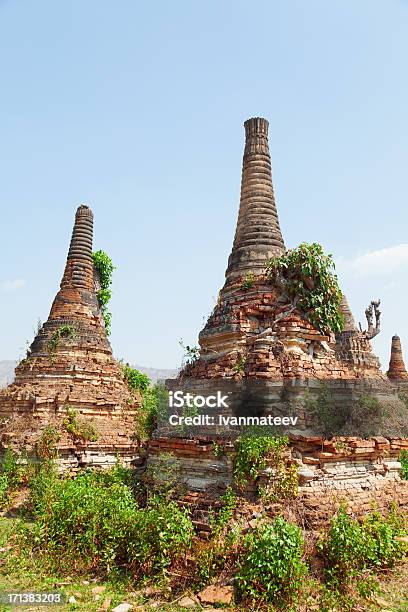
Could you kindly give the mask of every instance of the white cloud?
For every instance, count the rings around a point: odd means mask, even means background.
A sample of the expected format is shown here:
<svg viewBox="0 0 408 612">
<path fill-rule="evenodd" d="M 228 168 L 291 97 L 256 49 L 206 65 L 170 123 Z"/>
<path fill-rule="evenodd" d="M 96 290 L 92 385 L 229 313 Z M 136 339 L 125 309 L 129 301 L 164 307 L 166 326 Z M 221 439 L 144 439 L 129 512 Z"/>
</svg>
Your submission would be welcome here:
<svg viewBox="0 0 408 612">
<path fill-rule="evenodd" d="M 9 280 L 1 282 L 0 285 L 1 289 L 6 292 L 12 292 L 21 289 L 26 283 L 27 282 L 23 279 L 16 279 L 12 280 Z"/>
<path fill-rule="evenodd" d="M 404 243 L 399 245 L 368 252 L 367 253 L 358 255 L 352 259 L 339 258 L 336 262 L 336 266 L 340 271 L 352 273 L 359 277 L 368 276 L 389 275 L 397 271 L 404 269 L 408 269 L 408 244 Z"/>
</svg>

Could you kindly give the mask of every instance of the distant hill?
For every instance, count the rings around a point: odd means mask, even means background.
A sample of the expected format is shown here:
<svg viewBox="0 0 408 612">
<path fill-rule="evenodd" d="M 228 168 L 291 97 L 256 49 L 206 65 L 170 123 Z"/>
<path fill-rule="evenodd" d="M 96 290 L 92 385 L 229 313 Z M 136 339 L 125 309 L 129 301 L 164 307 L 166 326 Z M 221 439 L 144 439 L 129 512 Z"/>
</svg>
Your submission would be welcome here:
<svg viewBox="0 0 408 612">
<path fill-rule="evenodd" d="M 132 367 L 147 375 L 153 383 L 157 382 L 159 380 L 163 381 L 168 378 L 176 378 L 180 369 L 162 369 L 150 368 L 136 365 L 132 365 Z"/>
<path fill-rule="evenodd" d="M 132 366 L 148 376 L 153 383 L 157 382 L 159 380 L 163 380 L 167 378 L 175 378 L 178 373 L 178 369 L 166 369 L 150 368 L 136 365 Z M 17 364 L 17 361 L 5 360 L 0 362 L 0 387 L 3 387 L 12 382 L 14 375 L 14 370 Z"/>
<path fill-rule="evenodd" d="M 0 361 L 0 387 L 4 387 L 12 381 L 14 377 L 14 370 L 16 366 L 17 362 L 9 360 Z"/>
</svg>

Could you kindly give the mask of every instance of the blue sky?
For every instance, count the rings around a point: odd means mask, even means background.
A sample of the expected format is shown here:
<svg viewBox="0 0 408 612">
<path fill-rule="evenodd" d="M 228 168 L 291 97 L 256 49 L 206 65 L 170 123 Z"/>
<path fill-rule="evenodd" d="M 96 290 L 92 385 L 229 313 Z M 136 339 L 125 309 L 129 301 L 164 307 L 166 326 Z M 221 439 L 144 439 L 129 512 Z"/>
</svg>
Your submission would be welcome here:
<svg viewBox="0 0 408 612">
<path fill-rule="evenodd" d="M 1 329 L 0 360 L 21 357 L 38 319 L 45 320 L 62 275 L 75 209 L 82 202 L 88 203 L 95 213 L 95 247 L 108 251 L 117 267 L 114 280 L 112 345 L 117 356 L 144 366 L 178 367 L 182 353 L 177 341 L 194 344 L 221 287 L 237 219 L 243 140 L 243 120 L 254 115 L 269 118 L 274 183 L 283 234 L 288 247 L 317 240 L 336 257 L 340 280 L 357 320 L 364 322 L 364 309 L 372 298 L 382 297 L 383 330 L 372 344 L 386 367 L 391 334 L 399 332 L 408 357 L 407 297 L 408 245 L 407 227 L 408 107 L 408 2 L 400 0 L 253 0 L 148 2 L 93 0 L 44 1 L 0 0 L 0 123 L 0 165 L 1 241 L 0 276 Z"/>
</svg>

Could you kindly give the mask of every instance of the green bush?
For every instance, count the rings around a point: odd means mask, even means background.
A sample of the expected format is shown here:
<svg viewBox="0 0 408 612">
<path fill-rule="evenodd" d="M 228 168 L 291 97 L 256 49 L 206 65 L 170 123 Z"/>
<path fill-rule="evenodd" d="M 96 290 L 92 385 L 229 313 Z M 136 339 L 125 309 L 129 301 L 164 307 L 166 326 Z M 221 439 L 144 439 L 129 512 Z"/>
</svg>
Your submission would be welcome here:
<svg viewBox="0 0 408 612">
<path fill-rule="evenodd" d="M 0 509 L 3 509 L 7 507 L 11 501 L 11 496 L 18 488 L 22 483 L 24 479 L 24 468 L 17 462 L 17 458 L 10 449 L 6 449 L 1 460 L 0 469 Z"/>
<path fill-rule="evenodd" d="M 303 578 L 307 572 L 307 568 L 302 559 L 303 555 L 303 538 L 300 528 L 285 521 L 283 517 L 278 517 L 271 523 L 262 525 L 256 530 L 247 534 L 244 540 L 236 577 L 239 593 L 242 598 L 250 598 L 256 601 L 268 603 L 273 602 L 276 606 L 288 609 L 296 603 L 299 593 Z"/>
<path fill-rule="evenodd" d="M 401 464 L 401 476 L 404 480 L 408 480 L 408 450 L 404 450 L 400 452 L 399 460 Z"/>
<path fill-rule="evenodd" d="M 272 282 L 279 284 L 287 297 L 321 333 L 341 332 L 344 325 L 343 317 L 340 311 L 342 295 L 339 287 L 332 255 L 325 255 L 321 246 L 316 243 L 309 244 L 303 243 L 296 248 L 288 250 L 281 256 L 272 258 L 267 264 L 267 272 Z"/>
<path fill-rule="evenodd" d="M 404 535 L 404 528 L 400 520 L 396 520 L 396 513 L 392 511 L 386 519 L 377 512 L 369 513 L 361 524 L 347 514 L 346 509 L 342 506 L 330 522 L 330 527 L 325 537 L 320 542 L 318 546 L 325 559 L 326 565 L 326 575 L 330 583 L 341 587 L 346 585 L 362 571 L 384 567 L 390 567 L 397 561 L 403 558 L 407 548 L 405 544 L 394 539 L 398 536 Z"/>
<path fill-rule="evenodd" d="M 132 393 L 138 392 L 142 393 L 146 392 L 150 384 L 150 380 L 148 376 L 135 369 L 131 367 L 127 364 L 123 364 L 122 367 L 123 375 Z"/>
<path fill-rule="evenodd" d="M 117 467 L 109 473 L 84 472 L 73 479 L 63 479 L 47 468 L 42 468 L 31 482 L 31 510 L 35 523 L 25 532 L 26 542 L 33 543 L 36 554 L 43 554 L 57 571 L 88 571 L 107 575 L 121 570 L 139 577 L 160 572 L 182 555 L 191 544 L 193 526 L 187 513 L 183 511 L 173 502 L 152 497 L 145 508 L 139 508 L 129 486 L 122 481 L 129 479 L 129 473 Z"/>
<path fill-rule="evenodd" d="M 154 496 L 149 499 L 149 503 L 146 508 L 139 510 L 138 520 L 134 526 L 134 535 L 128 546 L 130 561 L 134 571 L 142 570 L 142 575 L 149 575 L 159 573 L 174 561 L 182 559 L 187 551 L 191 546 L 194 529 L 188 512 L 181 510 L 175 502 L 164 499 L 158 496 Z M 135 567 L 135 559 L 139 565 Z"/>
<path fill-rule="evenodd" d="M 67 411 L 67 415 L 63 422 L 63 424 L 67 432 L 77 439 L 85 441 L 95 441 L 98 439 L 99 435 L 94 426 L 85 420 L 79 417 L 79 412 L 70 406 L 66 406 Z"/>
<path fill-rule="evenodd" d="M 259 476 L 259 472 L 267 467 L 269 458 L 274 455 L 281 456 L 283 450 L 287 447 L 288 439 L 286 436 L 280 437 L 276 437 L 264 435 L 246 435 L 241 437 L 237 440 L 235 448 L 236 452 L 234 464 L 234 476 L 238 485 L 243 485 L 250 479 L 255 479 Z"/>
<path fill-rule="evenodd" d="M 234 466 L 234 475 L 235 481 L 239 487 L 243 487 L 249 479 L 257 480 L 262 470 L 269 466 L 273 469 L 272 477 L 266 485 L 259 488 L 259 494 L 266 501 L 274 501 L 296 497 L 298 490 L 298 467 L 294 464 L 288 465 L 284 453 L 289 441 L 286 436 L 278 437 L 267 435 L 246 435 L 239 438 L 236 443 L 236 452 Z"/>
<path fill-rule="evenodd" d="M 143 393 L 142 405 L 138 409 L 136 420 L 136 432 L 139 437 L 143 439 L 149 439 L 157 425 L 158 420 L 166 416 L 168 409 L 168 393 L 164 386 L 156 383 L 155 385 L 146 389 Z"/>
</svg>

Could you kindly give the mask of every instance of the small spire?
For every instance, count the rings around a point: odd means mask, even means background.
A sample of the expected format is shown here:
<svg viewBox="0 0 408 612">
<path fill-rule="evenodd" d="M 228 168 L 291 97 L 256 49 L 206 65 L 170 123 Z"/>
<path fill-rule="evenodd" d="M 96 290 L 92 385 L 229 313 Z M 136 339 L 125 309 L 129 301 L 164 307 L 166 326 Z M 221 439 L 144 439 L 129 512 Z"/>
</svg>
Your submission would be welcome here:
<svg viewBox="0 0 408 612">
<path fill-rule="evenodd" d="M 243 160 L 240 205 L 237 226 L 232 251 L 229 258 L 226 274 L 227 279 L 251 272 L 260 273 L 264 271 L 266 263 L 272 256 L 281 254 L 285 248 L 280 228 L 272 183 L 271 161 L 268 140 L 268 121 L 263 118 L 255 117 L 247 120 L 244 125 L 246 138 Z"/>
<path fill-rule="evenodd" d="M 408 378 L 408 374 L 405 368 L 402 351 L 400 338 L 397 334 L 392 337 L 391 349 L 391 353 L 389 365 L 389 369 L 387 375 L 391 380 L 406 379 Z"/>
<path fill-rule="evenodd" d="M 349 305 L 346 297 L 343 292 L 341 302 L 339 309 L 342 315 L 343 315 L 344 323 L 343 331 L 345 332 L 356 331 L 357 329 L 354 318 Z"/>
</svg>

